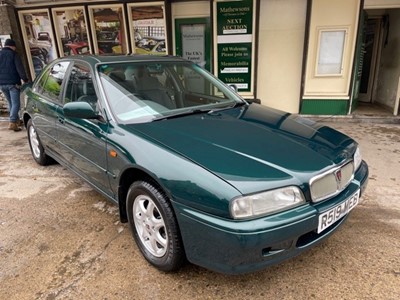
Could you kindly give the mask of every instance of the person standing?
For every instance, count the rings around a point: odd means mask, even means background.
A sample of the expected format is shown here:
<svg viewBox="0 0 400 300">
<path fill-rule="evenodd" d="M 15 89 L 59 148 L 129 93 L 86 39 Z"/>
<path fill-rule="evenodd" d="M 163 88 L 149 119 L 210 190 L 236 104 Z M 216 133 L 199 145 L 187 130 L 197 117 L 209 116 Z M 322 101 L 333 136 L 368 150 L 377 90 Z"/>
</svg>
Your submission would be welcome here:
<svg viewBox="0 0 400 300">
<path fill-rule="evenodd" d="M 0 52 L 0 89 L 6 97 L 8 104 L 10 117 L 9 128 L 10 130 L 21 131 L 20 124 L 19 112 L 20 108 L 20 97 L 21 79 L 25 84 L 28 80 L 22 62 L 19 56 L 16 52 L 16 45 L 15 41 L 11 39 L 7 39 L 2 50 Z"/>
</svg>

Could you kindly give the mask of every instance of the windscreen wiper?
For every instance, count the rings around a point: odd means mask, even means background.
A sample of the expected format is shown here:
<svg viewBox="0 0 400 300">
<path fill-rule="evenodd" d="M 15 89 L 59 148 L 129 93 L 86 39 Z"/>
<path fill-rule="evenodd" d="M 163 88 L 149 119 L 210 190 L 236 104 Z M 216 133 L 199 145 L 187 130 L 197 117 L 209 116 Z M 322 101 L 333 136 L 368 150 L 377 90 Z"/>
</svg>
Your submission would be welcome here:
<svg viewBox="0 0 400 300">
<path fill-rule="evenodd" d="M 243 101 L 244 102 L 237 102 L 232 105 L 226 106 L 221 107 L 212 109 L 208 111 L 208 114 L 211 114 L 221 111 L 234 108 L 239 107 L 240 107 L 247 104 L 247 103 Z"/>
<path fill-rule="evenodd" d="M 152 121 L 157 121 L 166 119 L 170 119 L 184 116 L 198 114 L 207 113 L 211 111 L 211 109 L 191 109 L 193 110 L 188 110 L 169 115 L 160 116 L 153 119 Z"/>
</svg>

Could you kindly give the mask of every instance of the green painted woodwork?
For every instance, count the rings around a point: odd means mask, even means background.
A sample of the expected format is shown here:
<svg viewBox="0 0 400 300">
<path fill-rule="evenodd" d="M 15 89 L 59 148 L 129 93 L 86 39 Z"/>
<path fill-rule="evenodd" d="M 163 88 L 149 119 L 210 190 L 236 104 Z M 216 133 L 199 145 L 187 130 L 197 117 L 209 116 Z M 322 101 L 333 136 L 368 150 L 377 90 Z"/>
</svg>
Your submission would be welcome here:
<svg viewBox="0 0 400 300">
<path fill-rule="evenodd" d="M 348 110 L 349 100 L 338 100 L 316 99 L 303 99 L 300 114 L 321 115 L 346 115 Z"/>
</svg>

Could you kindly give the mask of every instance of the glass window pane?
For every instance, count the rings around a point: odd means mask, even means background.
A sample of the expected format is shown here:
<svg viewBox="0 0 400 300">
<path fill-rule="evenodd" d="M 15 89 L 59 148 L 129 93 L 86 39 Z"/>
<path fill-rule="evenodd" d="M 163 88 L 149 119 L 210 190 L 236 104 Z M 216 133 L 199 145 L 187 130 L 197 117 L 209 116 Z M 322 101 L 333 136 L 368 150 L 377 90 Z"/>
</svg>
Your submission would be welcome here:
<svg viewBox="0 0 400 300">
<path fill-rule="evenodd" d="M 102 54 L 106 53 L 123 54 L 128 53 L 126 35 L 123 6 L 121 5 L 113 5 L 112 7 L 108 6 L 102 6 L 90 7 L 90 13 L 92 24 L 92 28 L 94 43 L 94 47 L 97 53 Z"/>
<path fill-rule="evenodd" d="M 167 54 L 166 39 L 165 19 L 164 12 L 164 5 L 157 5 L 149 6 L 141 4 L 131 4 L 130 7 L 130 23 L 133 28 L 133 37 L 132 37 L 134 53 L 140 54 L 163 55 Z"/>
<path fill-rule="evenodd" d="M 345 42 L 346 30 L 339 30 L 337 31 L 320 31 L 319 52 L 318 62 L 317 69 L 317 75 L 338 75 L 342 74 L 342 67 L 344 47 Z"/>
<path fill-rule="evenodd" d="M 83 8 L 72 8 L 70 9 L 61 9 L 53 11 L 53 16 L 57 34 L 58 42 L 62 56 L 75 55 L 85 54 L 89 54 L 91 51 L 88 39 L 88 35 L 85 16 Z"/>
<path fill-rule="evenodd" d="M 62 85 L 69 63 L 70 62 L 61 62 L 56 64 L 51 68 L 51 69 L 45 84 L 44 83 L 43 90 L 43 95 L 45 95 L 53 99 L 58 99 L 58 98 L 60 94 Z"/>
</svg>

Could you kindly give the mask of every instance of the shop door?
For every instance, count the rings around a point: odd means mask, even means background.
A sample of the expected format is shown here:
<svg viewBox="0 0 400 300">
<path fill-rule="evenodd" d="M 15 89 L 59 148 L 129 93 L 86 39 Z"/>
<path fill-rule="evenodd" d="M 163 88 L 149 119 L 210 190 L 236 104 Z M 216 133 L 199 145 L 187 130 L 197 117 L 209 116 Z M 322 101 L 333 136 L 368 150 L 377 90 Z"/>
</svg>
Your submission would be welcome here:
<svg viewBox="0 0 400 300">
<path fill-rule="evenodd" d="M 208 71 L 212 72 L 211 57 L 211 46 L 210 23 L 210 18 L 186 18 L 184 19 L 175 19 L 175 43 L 176 55 L 194 62 Z"/>
<path fill-rule="evenodd" d="M 364 54 L 361 79 L 359 97 L 358 101 L 369 103 L 374 101 L 372 100 L 374 85 L 376 81 L 375 79 L 377 75 L 377 64 L 379 57 L 379 46 L 381 31 L 381 19 L 368 19 L 366 23 L 365 30 L 365 35 Z"/>
</svg>

